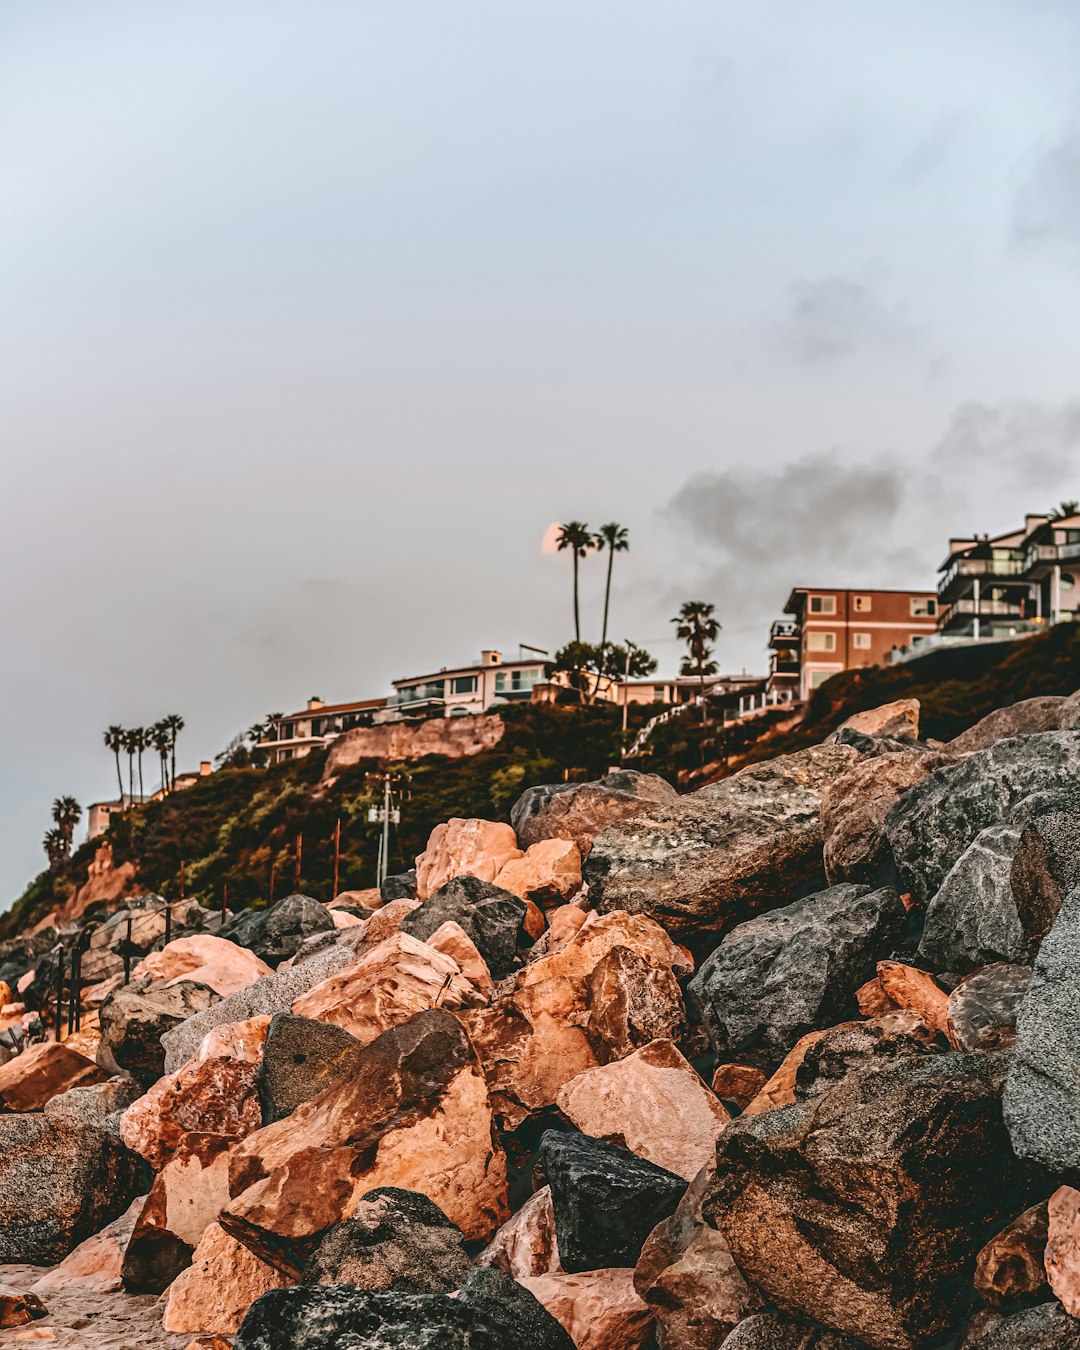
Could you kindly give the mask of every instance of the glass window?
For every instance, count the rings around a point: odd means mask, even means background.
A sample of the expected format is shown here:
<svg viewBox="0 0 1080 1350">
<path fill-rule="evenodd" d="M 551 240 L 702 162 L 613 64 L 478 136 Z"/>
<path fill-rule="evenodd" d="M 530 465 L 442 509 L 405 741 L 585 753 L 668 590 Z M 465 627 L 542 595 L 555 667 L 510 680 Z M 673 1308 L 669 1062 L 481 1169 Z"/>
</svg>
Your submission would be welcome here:
<svg viewBox="0 0 1080 1350">
<path fill-rule="evenodd" d="M 869 649 L 871 645 L 871 634 L 864 632 L 857 632 L 853 634 L 853 646 L 857 649 Z"/>
<path fill-rule="evenodd" d="M 813 595 L 809 597 L 809 608 L 811 613 L 820 614 L 836 614 L 836 600 L 835 596 Z"/>
<path fill-rule="evenodd" d="M 817 689 L 827 680 L 831 677 L 834 672 L 824 671 L 815 671 L 811 673 L 810 682 L 811 689 Z"/>
<path fill-rule="evenodd" d="M 452 692 L 455 694 L 465 694 L 475 692 L 477 688 L 477 675 L 471 675 L 469 676 L 455 677 L 452 681 Z"/>
<path fill-rule="evenodd" d="M 836 648 L 836 634 L 832 632 L 818 632 L 812 631 L 807 634 L 807 647 L 808 651 L 825 652 L 834 652 Z"/>
<path fill-rule="evenodd" d="M 936 615 L 937 604 L 935 599 L 920 597 L 912 597 L 911 602 L 911 613 L 913 617 L 931 617 Z"/>
<path fill-rule="evenodd" d="M 869 612 L 872 608 L 872 597 L 868 595 L 855 595 L 853 598 L 853 607 L 856 612 Z"/>
</svg>

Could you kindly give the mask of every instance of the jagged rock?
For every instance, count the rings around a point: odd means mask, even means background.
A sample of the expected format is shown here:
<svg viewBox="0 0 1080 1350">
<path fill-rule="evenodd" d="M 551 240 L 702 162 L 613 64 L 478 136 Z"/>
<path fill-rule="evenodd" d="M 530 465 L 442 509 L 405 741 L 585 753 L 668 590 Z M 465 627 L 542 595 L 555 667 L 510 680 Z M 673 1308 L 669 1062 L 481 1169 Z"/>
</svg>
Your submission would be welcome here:
<svg viewBox="0 0 1080 1350">
<path fill-rule="evenodd" d="M 49 1041 L 28 1046 L 23 1052 L 0 1066 L 0 1110 L 12 1112 L 40 1111 L 48 1101 L 78 1086 L 87 1086 L 104 1082 L 109 1076 L 96 1063 L 61 1042 Z"/>
<path fill-rule="evenodd" d="M 1064 699 L 1058 711 L 1058 727 L 1063 730 L 1080 730 L 1080 689 Z"/>
<path fill-rule="evenodd" d="M 992 711 L 948 743 L 949 750 L 958 753 L 970 753 L 986 749 L 1002 739 L 1025 736 L 1059 730 L 1062 711 L 1066 700 L 1059 696 L 1038 696 Z"/>
<path fill-rule="evenodd" d="M 99 1232 L 87 1238 L 77 1246 L 57 1265 L 48 1271 L 31 1286 L 31 1292 L 47 1297 L 50 1293 L 76 1289 L 87 1296 L 118 1291 L 121 1287 L 121 1267 L 124 1253 L 139 1213 L 145 1202 L 145 1197 L 138 1197 L 120 1217 L 110 1222 Z"/>
<path fill-rule="evenodd" d="M 315 1252 L 304 1272 L 304 1284 L 328 1285 L 347 1284 L 370 1290 L 394 1289 L 404 1293 L 449 1293 L 461 1287 L 472 1265 L 464 1249 L 460 1230 L 422 1193 L 384 1186 L 368 1193 L 360 1201 L 353 1216 L 330 1230 Z"/>
<path fill-rule="evenodd" d="M 1005 1316 L 986 1310 L 976 1314 L 959 1343 L 960 1350 L 1074 1350 L 1080 1347 L 1080 1321 L 1071 1317 L 1056 1303 L 1045 1303 L 1038 1306 Z"/>
<path fill-rule="evenodd" d="M 1050 1197 L 1047 1206 L 1047 1240 L 1044 1257 L 1045 1272 L 1050 1288 L 1065 1310 L 1072 1317 L 1080 1316 L 1080 1192 L 1068 1185 L 1059 1187 Z"/>
<path fill-rule="evenodd" d="M 946 1019 L 946 1034 L 951 1046 L 956 1050 L 989 1052 L 1009 1049 L 1015 1042 L 1017 1013 L 1031 979 L 1032 970 L 1029 966 L 995 963 L 975 971 L 957 984 L 948 997 Z"/>
<path fill-rule="evenodd" d="M 860 1344 L 847 1337 L 775 1312 L 754 1314 L 738 1324 L 723 1344 L 731 1350 L 861 1350 Z"/>
<path fill-rule="evenodd" d="M 163 1075 L 165 1054 L 160 1037 L 190 1017 L 219 1001 L 220 996 L 207 985 L 184 980 L 167 987 L 151 987 L 148 981 L 139 981 L 117 990 L 102 1003 L 99 1012 L 101 1038 L 97 1055 L 98 1063 L 110 1072 L 125 1071 L 149 1083 Z"/>
<path fill-rule="evenodd" d="M 457 1296 L 362 1290 L 349 1285 L 296 1287 L 268 1293 L 252 1306 L 234 1342 L 234 1350 L 324 1350 L 330 1346 L 361 1346 L 366 1350 L 501 1350 L 514 1345 L 533 1350 L 574 1350 L 574 1345 L 559 1324 L 529 1292 L 498 1270 L 474 1270 Z"/>
<path fill-rule="evenodd" d="M 981 831 L 995 825 L 1007 823 L 1017 805 L 1032 794 L 1059 791 L 1074 784 L 1080 774 L 1080 733 L 1056 731 L 997 741 L 987 749 L 967 755 L 957 763 L 934 771 L 925 781 L 908 790 L 886 818 L 885 832 L 904 888 L 925 904 L 933 897 L 958 859 Z"/>
<path fill-rule="evenodd" d="M 878 1017 L 897 1010 L 896 1006 L 886 993 L 876 974 L 856 991 L 855 996 L 859 1011 L 864 1017 Z"/>
<path fill-rule="evenodd" d="M 499 1230 L 476 1260 L 477 1265 L 484 1267 L 496 1266 L 518 1280 L 545 1274 L 562 1273 L 562 1267 L 559 1259 L 554 1216 L 550 1187 L 545 1185 L 535 1192 Z"/>
<path fill-rule="evenodd" d="M 495 986 L 486 963 L 471 939 L 456 922 L 448 921 L 437 928 L 426 941 L 427 946 L 450 957 L 458 966 L 464 976 L 485 1003 L 495 995 Z"/>
<path fill-rule="evenodd" d="M 639 1157 L 625 1149 L 579 1134 L 564 1134 L 548 1130 L 542 1137 L 538 1163 L 551 1189 L 560 1262 L 568 1273 L 635 1265 L 645 1241 L 655 1224 L 673 1213 L 686 1190 L 686 1180 Z"/>
<path fill-rule="evenodd" d="M 794 1067 L 790 1093 L 783 1104 L 820 1095 L 855 1070 L 865 1068 L 872 1062 L 939 1053 L 943 1048 L 936 1029 L 914 1010 L 897 1010 L 874 1018 L 843 1023 L 815 1035 L 798 1056 Z M 747 1113 L 754 1114 L 756 1102 L 747 1107 Z M 796 1058 L 794 1050 L 789 1058 Z"/>
<path fill-rule="evenodd" d="M 32 1293 L 23 1294 L 0 1294 L 0 1328 L 8 1329 L 18 1327 L 48 1315 L 48 1310 L 38 1297 Z"/>
<path fill-rule="evenodd" d="M 325 906 L 311 896 L 295 893 L 281 899 L 268 909 L 244 911 L 231 918 L 220 930 L 220 936 L 254 952 L 263 962 L 275 967 L 282 961 L 295 955 L 301 945 L 309 936 L 334 929 L 333 918 Z"/>
<path fill-rule="evenodd" d="M 840 724 L 836 732 L 850 730 L 871 736 L 918 740 L 921 702 L 915 698 L 906 698 L 893 701 L 875 708 L 856 713 Z"/>
<path fill-rule="evenodd" d="M 494 978 L 501 979 L 512 969 L 526 914 L 526 905 L 523 899 L 473 875 L 461 875 L 451 880 L 421 906 L 410 913 L 401 922 L 400 930 L 423 942 L 448 921 L 457 923 L 476 946 Z"/>
<path fill-rule="evenodd" d="M 342 1027 L 289 1013 L 278 1013 L 270 1021 L 263 1054 L 256 1071 L 256 1086 L 262 1110 L 262 1125 L 268 1125 L 289 1115 L 296 1107 L 318 1095 L 335 1082 L 353 1072 L 361 1045 L 357 1038 Z"/>
<path fill-rule="evenodd" d="M 688 973 L 693 964 L 657 923 L 644 917 L 615 913 L 603 916 L 591 914 L 576 936 L 558 951 L 530 963 L 515 975 L 512 987 L 490 1007 L 460 1013 L 488 1077 L 494 1108 L 507 1129 L 516 1128 L 527 1115 L 553 1104 L 560 1087 L 585 1070 L 617 1060 L 655 1039 L 678 1039 L 685 1015 L 676 975 Z"/>
<path fill-rule="evenodd" d="M 1011 890 L 1023 930 L 1028 958 L 1032 957 L 1053 924 L 1065 896 L 1080 883 L 1080 794 L 1066 793 L 1035 810 L 1021 832 L 1014 854 L 1010 880 Z"/>
<path fill-rule="evenodd" d="M 974 1282 L 976 1291 L 990 1306 L 1001 1307 L 1046 1296 L 1047 1276 L 1043 1257 L 1047 1247 L 1048 1217 L 1046 1202 L 1042 1202 L 1024 1211 L 986 1244 L 976 1258 Z"/>
<path fill-rule="evenodd" d="M 736 1324 L 763 1305 L 739 1271 L 721 1234 L 703 1222 L 701 1207 L 710 1182 L 712 1167 L 703 1167 L 683 1197 L 673 1215 L 659 1223 L 646 1240 L 634 1272 L 634 1286 L 640 1297 L 651 1307 L 663 1331 L 663 1343 L 667 1350 L 713 1350 Z"/>
<path fill-rule="evenodd" d="M 906 912 L 895 891 L 843 883 L 734 927 L 687 986 L 718 1055 L 766 1069 L 775 1069 L 795 1040 L 809 1031 L 830 1025 L 852 1003 L 855 991 L 873 972 L 875 958 L 890 950 L 906 924 Z"/>
<path fill-rule="evenodd" d="M 1017 1156 L 1046 1166 L 1052 1173 L 1065 1173 L 1080 1165 L 1080 1095 L 1075 1087 L 1080 1076 L 1080 1019 L 1076 1016 L 1080 1000 L 1080 887 L 1069 894 L 1036 957 L 1029 987 L 1019 1004 L 1015 1038 L 1002 1108 Z"/>
<path fill-rule="evenodd" d="M 595 839 L 584 869 L 590 895 L 602 911 L 621 910 L 655 916 L 674 937 L 706 950 L 739 920 L 823 878 L 821 800 L 826 786 L 855 762 L 858 752 L 848 746 L 817 746 L 743 769 L 729 778 L 607 827 Z"/>
<path fill-rule="evenodd" d="M 577 845 L 571 841 L 560 839 L 546 839 L 530 846 L 521 858 L 511 861 L 503 866 L 495 877 L 495 884 L 506 891 L 541 905 L 553 906 L 563 903 L 580 890 L 582 882 L 581 855 Z"/>
<path fill-rule="evenodd" d="M 1018 1210 L 1021 1184 L 1001 1117 L 993 1065 L 987 1056 L 944 1053 L 888 1061 L 851 1072 L 830 1089 L 787 1108 L 733 1121 L 717 1142 L 717 1178 L 705 1202 L 704 1217 L 724 1234 L 739 1269 L 776 1306 L 878 1347 L 901 1349 L 918 1346 L 954 1325 L 973 1256 L 1003 1219 Z"/>
<path fill-rule="evenodd" d="M 555 1273 L 521 1279 L 522 1283 L 563 1327 L 577 1350 L 644 1350 L 653 1342 L 654 1319 L 652 1310 L 635 1291 L 632 1269 L 607 1269 L 576 1273 Z"/>
<path fill-rule="evenodd" d="M 383 903 L 389 903 L 395 900 L 404 898 L 411 899 L 417 899 L 417 880 L 415 867 L 405 872 L 388 876 L 380 883 L 379 890 Z"/>
<path fill-rule="evenodd" d="M 548 952 L 554 952 L 566 944 L 579 930 L 585 921 L 587 915 L 585 910 L 576 905 L 563 905 L 551 911 L 548 917 Z"/>
<path fill-rule="evenodd" d="M 175 939 L 159 950 L 152 952 L 138 963 L 132 972 L 133 979 L 147 978 L 172 984 L 188 981 L 207 985 L 224 999 L 271 973 L 269 966 L 244 947 L 212 934 L 196 934 Z"/>
<path fill-rule="evenodd" d="M 980 831 L 953 865 L 927 907 L 924 929 L 918 951 L 919 958 L 938 969 L 964 973 L 997 961 L 1016 962 L 1023 958 L 1026 948 L 1024 930 L 1014 901 L 1010 878 L 1020 830 L 1010 825 L 995 825 Z"/>
<path fill-rule="evenodd" d="M 752 1066 L 730 1063 L 726 1063 L 717 1066 L 712 1079 L 712 1092 L 722 1101 L 734 1103 L 741 1112 L 760 1093 L 768 1081 L 768 1077 L 763 1070 Z"/>
<path fill-rule="evenodd" d="M 945 1035 L 948 998 L 948 994 L 928 972 L 900 962 L 892 961 L 878 961 L 877 975 L 885 994 L 898 1009 L 917 1013 L 938 1032 Z"/>
<path fill-rule="evenodd" d="M 513 829 L 508 825 L 477 819 L 452 818 L 432 831 L 425 850 L 416 860 L 416 896 L 421 901 L 427 901 L 456 877 L 467 876 L 491 883 L 505 864 L 522 857 Z"/>
<path fill-rule="evenodd" d="M 825 1030 L 815 1030 L 807 1033 L 800 1038 L 784 1058 L 776 1070 L 763 1084 L 756 1094 L 744 1107 L 742 1115 L 755 1115 L 792 1103 L 795 1099 L 795 1086 L 798 1072 L 810 1048 L 826 1034 Z"/>
<path fill-rule="evenodd" d="M 511 811 L 511 822 L 521 847 L 527 849 L 545 839 L 557 838 L 572 841 L 585 857 L 595 836 L 613 822 L 634 817 L 651 805 L 661 805 L 674 801 L 678 795 L 675 789 L 660 776 L 618 769 L 593 782 L 548 784 L 531 787 L 518 799 Z"/>
<path fill-rule="evenodd" d="M 585 1134 L 621 1145 L 637 1155 L 690 1182 L 714 1155 L 716 1139 L 731 1117 L 670 1040 L 657 1040 L 619 1061 L 583 1072 L 561 1088 L 555 1099 L 562 1113 Z"/>
<path fill-rule="evenodd" d="M 423 1192 L 471 1239 L 487 1239 L 508 1215 L 505 1155 L 493 1134 L 487 1086 L 462 1026 L 450 1015 L 435 1008 L 385 1032 L 360 1051 L 351 1073 L 282 1120 L 258 1130 L 233 1148 L 231 1163 L 232 1200 L 221 1216 L 222 1225 L 259 1255 L 286 1272 L 298 1272 L 328 1229 L 348 1215 L 357 1200 L 373 1188 L 392 1185 Z"/>
<path fill-rule="evenodd" d="M 253 1302 L 272 1289 L 284 1288 L 290 1282 L 277 1270 L 260 1260 L 228 1234 L 216 1223 L 210 1223 L 193 1254 L 191 1265 L 181 1272 L 169 1287 L 162 1321 L 163 1329 L 168 1333 L 207 1332 L 231 1335 L 236 1332 Z"/>
</svg>

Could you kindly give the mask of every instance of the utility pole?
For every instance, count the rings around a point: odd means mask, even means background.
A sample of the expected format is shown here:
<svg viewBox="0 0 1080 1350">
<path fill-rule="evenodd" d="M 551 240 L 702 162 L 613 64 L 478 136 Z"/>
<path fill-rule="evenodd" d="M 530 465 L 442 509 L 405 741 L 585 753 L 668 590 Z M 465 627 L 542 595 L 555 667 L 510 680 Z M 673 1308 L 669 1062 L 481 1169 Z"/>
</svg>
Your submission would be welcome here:
<svg viewBox="0 0 1080 1350">
<path fill-rule="evenodd" d="M 381 884 L 389 872 L 389 828 L 391 823 L 400 824 L 401 816 L 400 808 L 392 804 L 392 789 L 396 788 L 401 779 L 401 775 L 386 771 L 382 774 L 369 775 L 369 780 L 377 781 L 382 778 L 382 806 L 371 805 L 368 812 L 368 821 L 372 823 L 381 823 L 382 829 L 380 834 L 376 873 L 376 884 Z"/>
<path fill-rule="evenodd" d="M 295 859 L 294 882 L 294 892 L 299 892 L 301 880 L 302 857 L 303 845 L 303 837 L 302 832 L 297 834 L 296 843 Z"/>
<path fill-rule="evenodd" d="M 628 685 L 630 672 L 632 649 L 633 644 L 626 639 L 626 655 L 624 681 L 624 691 L 622 724 L 623 746 L 623 754 L 625 754 L 625 743 L 628 721 Z"/>
<path fill-rule="evenodd" d="M 331 900 L 336 899 L 338 893 L 339 881 L 340 847 L 341 825 L 340 817 L 337 817 L 333 838 L 334 842 L 333 887 Z"/>
</svg>

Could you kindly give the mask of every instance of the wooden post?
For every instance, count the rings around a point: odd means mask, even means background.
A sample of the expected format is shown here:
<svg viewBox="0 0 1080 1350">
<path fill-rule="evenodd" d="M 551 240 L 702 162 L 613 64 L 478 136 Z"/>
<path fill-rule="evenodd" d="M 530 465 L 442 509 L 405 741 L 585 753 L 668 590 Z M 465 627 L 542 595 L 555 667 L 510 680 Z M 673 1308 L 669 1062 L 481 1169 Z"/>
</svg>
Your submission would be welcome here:
<svg viewBox="0 0 1080 1350">
<path fill-rule="evenodd" d="M 274 904 L 274 898 L 276 871 L 276 857 L 272 857 L 270 867 L 268 908 Z"/>
<path fill-rule="evenodd" d="M 66 956 L 65 949 L 61 947 L 58 953 L 58 959 L 56 989 L 56 1003 L 55 1038 L 57 1042 L 61 1041 L 62 1035 L 64 972 Z"/>
<path fill-rule="evenodd" d="M 339 881 L 340 846 L 341 824 L 340 816 L 336 821 L 334 836 L 333 886 L 331 900 L 336 899 L 338 893 Z"/>
<path fill-rule="evenodd" d="M 298 833 L 296 840 L 294 882 L 294 891 L 300 891 L 302 859 L 303 839 L 302 833 Z"/>
<path fill-rule="evenodd" d="M 69 1036 L 74 1032 L 76 1023 L 76 1012 L 78 1005 L 79 959 L 78 941 L 71 952 L 70 976 L 67 1023 Z"/>
<path fill-rule="evenodd" d="M 129 914 L 126 927 L 126 936 L 124 956 L 124 985 L 128 985 L 130 978 L 132 935 L 132 919 Z"/>
<path fill-rule="evenodd" d="M 223 925 L 226 921 L 228 906 L 228 882 L 226 879 L 223 884 L 221 911 L 221 919 Z"/>
<path fill-rule="evenodd" d="M 185 864 L 182 858 L 180 862 L 179 885 L 179 899 L 182 901 L 185 897 Z"/>
<path fill-rule="evenodd" d="M 172 905 L 166 902 L 165 913 L 165 926 L 164 937 L 165 945 L 168 945 L 171 940 L 172 932 Z"/>
</svg>

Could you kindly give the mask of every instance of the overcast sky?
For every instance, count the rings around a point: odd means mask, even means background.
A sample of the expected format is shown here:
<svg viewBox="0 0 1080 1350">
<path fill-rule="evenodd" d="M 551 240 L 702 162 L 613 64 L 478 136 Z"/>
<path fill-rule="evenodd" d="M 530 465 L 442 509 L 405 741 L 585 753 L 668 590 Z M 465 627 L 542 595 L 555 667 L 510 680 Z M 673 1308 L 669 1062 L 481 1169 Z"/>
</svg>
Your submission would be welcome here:
<svg viewBox="0 0 1080 1350">
<path fill-rule="evenodd" d="M 193 767 L 266 711 L 382 693 L 393 678 L 468 659 L 483 646 L 560 645 L 570 631 L 570 560 L 540 552 L 552 520 L 622 521 L 633 548 L 617 559 L 613 631 L 649 646 L 670 674 L 678 659 L 668 620 L 683 598 L 713 600 L 725 629 L 718 654 L 724 668 L 765 669 L 765 630 L 793 584 L 930 585 L 948 534 L 997 529 L 1080 490 L 1080 7 L 1071 0 L 489 0 L 0 0 L 0 638 L 4 731 L 0 779 L 0 903 L 9 903 L 40 864 L 52 797 L 104 798 L 115 781 L 102 730 L 181 712 L 180 768 Z M 586 636 L 597 636 L 600 564 L 586 566 Z"/>
</svg>

